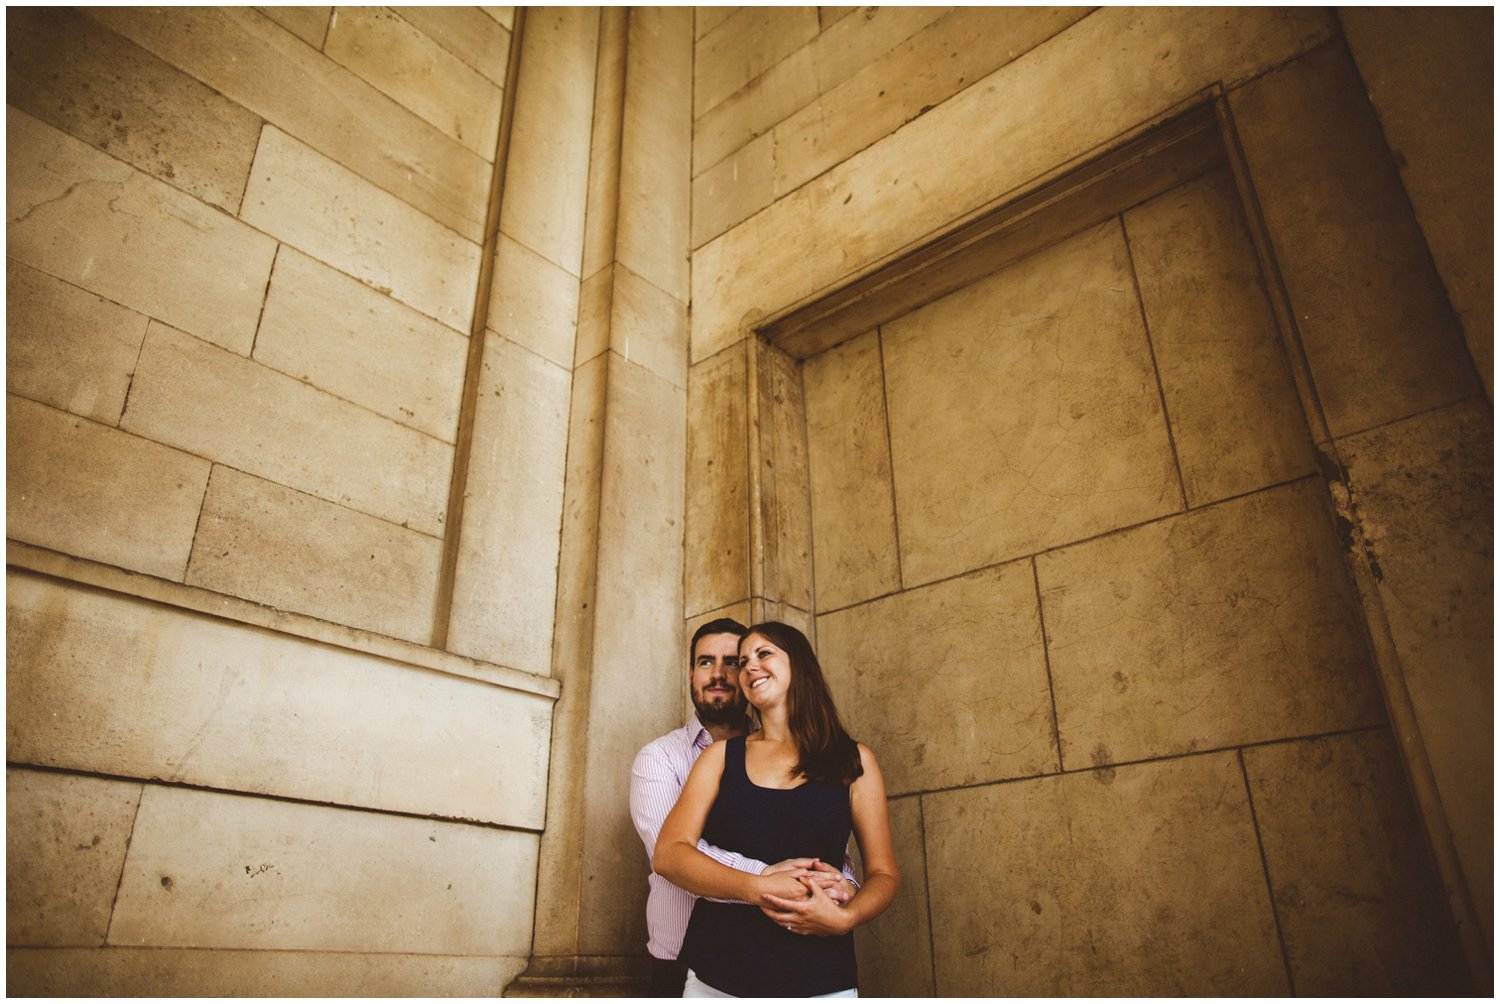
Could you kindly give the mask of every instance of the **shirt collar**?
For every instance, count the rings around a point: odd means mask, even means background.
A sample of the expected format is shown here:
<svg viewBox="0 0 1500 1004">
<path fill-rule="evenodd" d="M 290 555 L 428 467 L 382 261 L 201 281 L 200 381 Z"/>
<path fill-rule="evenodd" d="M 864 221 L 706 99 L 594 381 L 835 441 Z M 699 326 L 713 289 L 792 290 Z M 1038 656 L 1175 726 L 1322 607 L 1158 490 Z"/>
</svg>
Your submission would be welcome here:
<svg viewBox="0 0 1500 1004">
<path fill-rule="evenodd" d="M 686 730 L 691 746 L 701 751 L 707 748 L 714 741 L 712 736 L 694 712 L 690 717 Z M 760 729 L 754 715 L 747 715 L 749 726 L 748 733 L 754 733 Z"/>
</svg>

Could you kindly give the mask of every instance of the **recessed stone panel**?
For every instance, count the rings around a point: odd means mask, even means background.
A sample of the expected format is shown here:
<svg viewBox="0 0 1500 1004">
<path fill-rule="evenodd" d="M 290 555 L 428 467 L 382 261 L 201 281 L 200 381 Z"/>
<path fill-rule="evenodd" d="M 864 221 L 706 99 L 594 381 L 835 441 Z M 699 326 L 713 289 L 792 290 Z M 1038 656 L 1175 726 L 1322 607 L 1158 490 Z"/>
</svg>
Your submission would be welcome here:
<svg viewBox="0 0 1500 1004">
<path fill-rule="evenodd" d="M 139 783 L 10 768 L 6 770 L 7 917 L 6 945 L 102 945 L 107 935 L 111 911 L 141 792 Z"/>
<path fill-rule="evenodd" d="M 855 930 L 855 939 L 861 996 L 870 997 L 925 998 L 934 996 L 927 882 L 920 796 L 889 800 L 888 805 L 893 842 L 901 880 L 896 899 L 879 918 Z"/>
<path fill-rule="evenodd" d="M 501 88 L 393 11 L 366 7 L 338 7 L 331 21 L 322 50 L 328 57 L 345 66 L 383 92 L 484 159 L 493 161 L 500 120 Z"/>
<path fill-rule="evenodd" d="M 883 326 L 882 332 L 902 570 L 908 587 L 1154 518 L 1182 507 L 1181 490 L 1118 220 L 1107 222 Z"/>
<path fill-rule="evenodd" d="M 684 572 L 686 615 L 691 615 L 745 599 L 749 593 L 749 488 L 747 464 L 746 370 L 745 347 L 739 346 L 691 368 L 688 381 L 688 419 L 685 532 L 688 561 Z"/>
<path fill-rule="evenodd" d="M 1289 993 L 1244 781 L 1235 755 L 1226 753 L 935 794 L 923 798 L 937 994 L 943 996 L 1269 996 Z"/>
<path fill-rule="evenodd" d="M 365 513 L 436 536 L 442 535 L 453 450 L 452 446 L 378 416 L 253 361 L 243 359 L 153 321 L 145 338 L 122 428 Z"/>
<path fill-rule="evenodd" d="M 63 280 L 245 355 L 250 349 L 274 255 L 275 240 L 13 108 L 7 112 L 8 255 Z"/>
<path fill-rule="evenodd" d="M 802 363 L 807 406 L 807 431 L 817 605 L 821 611 L 833 610 L 900 589 L 900 575 L 881 355 L 878 333 L 870 332 Z"/>
<path fill-rule="evenodd" d="M 459 57 L 469 66 L 502 88 L 505 84 L 509 60 L 511 31 L 482 9 L 476 7 L 399 6 L 390 8 L 440 45 Z"/>
<path fill-rule="evenodd" d="M 1321 481 L 1307 480 L 1040 556 L 1037 563 L 1065 769 L 1074 769 L 1383 723 L 1384 706 L 1366 650 L 1361 614 L 1332 526 Z"/>
<path fill-rule="evenodd" d="M 1126 213 L 1125 222 L 1189 505 L 1197 506 L 1311 473 L 1315 470 L 1310 436 L 1243 220 L 1232 178 L 1221 169 Z"/>
<path fill-rule="evenodd" d="M 809 477 L 802 383 L 799 363 L 784 352 L 756 339 L 751 346 L 756 355 L 758 421 L 754 432 L 759 444 L 758 478 L 760 498 L 754 518 L 761 521 L 759 552 L 751 558 L 761 564 L 761 596 L 768 602 L 807 611 L 813 610 L 812 528 L 809 506 Z"/>
<path fill-rule="evenodd" d="M 1039 774 L 1057 769 L 1052 713 L 1031 563 L 1018 562 L 817 617 L 819 659 L 849 732 L 876 751 L 891 795 Z"/>
<path fill-rule="evenodd" d="M 6 463 L 7 537 L 179 582 L 184 572 L 211 466 L 207 460 L 10 395 L 7 399 Z"/>
<path fill-rule="evenodd" d="M 88 9 L 87 15 L 199 80 L 362 177 L 472 241 L 481 242 L 492 168 L 485 160 L 322 54 L 319 49 L 253 8 L 173 8 L 109 7 Z"/>
<path fill-rule="evenodd" d="M 571 373 L 504 339 L 489 335 L 474 411 L 474 443 L 485 445 L 470 456 L 449 624 L 448 648 L 462 654 L 543 675 L 550 673 L 568 442 Z"/>
<path fill-rule="evenodd" d="M 449 956 L 314 952 L 243 951 L 109 947 L 100 949 L 27 949 L 11 947 L 7 952 L 7 983 L 12 995 L 78 997 L 102 994 L 125 997 L 181 996 L 249 997 L 428 996 L 485 997 L 508 985 L 528 964 L 528 956 Z"/>
<path fill-rule="evenodd" d="M 7 102 L 145 172 L 233 215 L 238 209 L 261 126 L 259 117 L 101 26 L 66 8 L 8 8 Z"/>
<path fill-rule="evenodd" d="M 404 664 L 393 660 L 99 590 L 80 589 L 45 577 L 12 571 L 7 578 L 8 757 L 14 762 L 425 815 L 430 814 L 540 830 L 543 823 L 551 712 L 549 698 Z"/>
<path fill-rule="evenodd" d="M 463 334 L 289 247 L 279 249 L 253 352 L 255 360 L 447 443 L 455 441 L 468 344 Z"/>
<path fill-rule="evenodd" d="M 1295 991 L 1298 996 L 1441 997 L 1472 994 L 1462 953 L 1393 737 L 1385 730 L 1249 748 L 1243 754 Z"/>
<path fill-rule="evenodd" d="M 108 425 L 118 422 L 149 318 L 8 258 L 6 277 L 6 389 L 25 397 Z"/>
<path fill-rule="evenodd" d="M 486 955 L 528 953 L 537 846 L 536 835 L 469 825 L 149 785 L 144 790 L 110 932 L 111 941 L 122 945 Z"/>
<path fill-rule="evenodd" d="M 1230 93 L 1230 105 L 1329 428 L 1337 437 L 1458 400 L 1480 390 L 1473 364 L 1359 75 L 1342 46 L 1327 46 Z"/>
<path fill-rule="evenodd" d="M 1447 816 L 1480 915 L 1488 923 L 1492 914 L 1494 621 L 1493 580 L 1493 413 L 1484 401 L 1476 400 L 1340 440 L 1337 447 L 1347 464 L 1361 534 L 1372 549 L 1380 597 Z"/>
<path fill-rule="evenodd" d="M 195 537 L 194 550 L 184 582 L 290 611 L 423 644 L 431 640 L 442 544 L 440 540 L 222 466 L 214 468 Z"/>
<path fill-rule="evenodd" d="M 265 129 L 240 215 L 247 221 L 296 248 L 347 273 L 459 331 L 468 332 L 473 311 L 480 256 L 480 247 L 276 128 Z"/>
</svg>

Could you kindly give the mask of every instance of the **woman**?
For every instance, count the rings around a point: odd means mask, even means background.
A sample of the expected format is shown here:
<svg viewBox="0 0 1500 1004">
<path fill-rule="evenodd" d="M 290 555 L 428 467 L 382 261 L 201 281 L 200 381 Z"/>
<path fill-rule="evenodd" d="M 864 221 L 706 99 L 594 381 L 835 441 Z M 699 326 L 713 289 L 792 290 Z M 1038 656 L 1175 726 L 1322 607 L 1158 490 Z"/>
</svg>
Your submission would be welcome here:
<svg viewBox="0 0 1500 1004">
<path fill-rule="evenodd" d="M 761 729 L 748 736 L 714 743 L 697 759 L 676 805 L 662 826 L 654 854 L 653 869 L 676 885 L 703 898 L 696 902 L 681 954 L 690 971 L 685 996 L 858 996 L 852 929 L 882 913 L 893 899 L 900 882 L 890 833 L 883 779 L 873 753 L 843 730 L 816 657 L 803 633 L 787 624 L 769 622 L 753 626 L 741 643 L 740 687 L 759 714 Z M 802 869 L 755 876 L 723 866 L 697 851 L 698 838 L 767 862 L 814 855 L 823 861 L 842 861 L 851 827 L 860 846 L 865 882 L 848 904 L 840 908 Z"/>
</svg>

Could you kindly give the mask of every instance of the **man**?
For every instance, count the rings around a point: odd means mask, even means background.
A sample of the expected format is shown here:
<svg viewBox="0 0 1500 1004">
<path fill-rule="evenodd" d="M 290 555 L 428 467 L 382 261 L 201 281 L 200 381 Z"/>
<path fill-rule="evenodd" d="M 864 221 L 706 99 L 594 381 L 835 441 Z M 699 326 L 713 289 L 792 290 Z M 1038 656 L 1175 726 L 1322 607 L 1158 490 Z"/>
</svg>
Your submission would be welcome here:
<svg viewBox="0 0 1500 1004">
<path fill-rule="evenodd" d="M 705 623 L 695 632 L 690 647 L 690 691 L 696 712 L 685 726 L 653 741 L 639 752 L 632 767 L 630 805 L 633 821 L 650 861 L 661 825 L 679 797 L 690 770 L 701 752 L 715 741 L 744 735 L 753 728 L 747 716 L 747 703 L 739 685 L 739 644 L 748 629 L 732 619 L 722 618 Z M 650 876 L 647 915 L 652 972 L 650 997 L 681 997 L 686 978 L 686 965 L 677 961 L 695 898 L 653 872 Z M 846 902 L 854 892 L 852 863 L 846 858 L 844 875 L 821 862 L 798 859 L 768 865 L 699 841 L 698 849 L 723 864 L 753 874 L 811 867 L 824 874 L 824 885 L 838 902 Z"/>
</svg>

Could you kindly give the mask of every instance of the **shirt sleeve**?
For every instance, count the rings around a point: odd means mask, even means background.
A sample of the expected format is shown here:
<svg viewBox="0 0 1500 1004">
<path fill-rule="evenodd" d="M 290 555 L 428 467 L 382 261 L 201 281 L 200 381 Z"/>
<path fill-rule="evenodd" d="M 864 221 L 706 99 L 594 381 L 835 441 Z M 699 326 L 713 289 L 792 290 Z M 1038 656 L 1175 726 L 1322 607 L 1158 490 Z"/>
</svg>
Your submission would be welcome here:
<svg viewBox="0 0 1500 1004">
<path fill-rule="evenodd" d="M 645 847 L 648 857 L 653 856 L 660 829 L 682 791 L 683 782 L 677 778 L 665 755 L 652 744 L 642 749 L 633 762 L 629 801 L 633 824 Z M 718 848 L 701 839 L 697 843 L 698 850 L 714 860 L 731 868 L 754 875 L 762 874 L 767 864 L 737 853 Z"/>
</svg>

